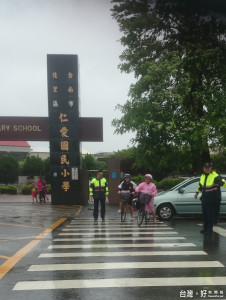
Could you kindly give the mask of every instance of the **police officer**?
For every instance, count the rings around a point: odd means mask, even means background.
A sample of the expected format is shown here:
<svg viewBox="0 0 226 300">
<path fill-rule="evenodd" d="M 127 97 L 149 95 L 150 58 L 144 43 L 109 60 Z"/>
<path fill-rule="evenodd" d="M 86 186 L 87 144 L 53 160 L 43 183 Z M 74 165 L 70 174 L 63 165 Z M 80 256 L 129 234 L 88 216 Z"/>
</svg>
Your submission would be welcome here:
<svg viewBox="0 0 226 300">
<path fill-rule="evenodd" d="M 217 196 L 215 205 L 214 220 L 213 224 L 216 225 L 217 225 L 220 212 L 221 200 L 221 192 L 220 185 L 217 190 Z M 215 173 L 216 173 L 216 170 L 213 166 L 212 168 L 212 172 Z M 222 187 L 225 187 L 225 181 L 226 180 L 222 179 L 224 182 L 224 186 Z"/>
<path fill-rule="evenodd" d="M 224 185 L 224 181 L 223 180 L 217 173 L 213 172 L 212 171 L 212 164 L 209 162 L 205 162 L 203 166 L 203 173 L 200 178 L 199 186 L 194 197 L 196 200 L 199 193 L 202 193 L 200 199 L 202 203 L 203 223 L 203 229 L 199 232 L 203 233 L 210 234 L 213 232 L 213 227 L 215 211 L 215 206 L 217 202 L 217 198 L 219 189 L 219 187 Z"/>
<path fill-rule="evenodd" d="M 97 170 L 96 178 L 93 178 L 90 183 L 90 197 L 93 197 L 94 199 L 94 210 L 93 214 L 94 218 L 94 221 L 97 221 L 98 217 L 99 205 L 99 201 L 101 205 L 101 217 L 103 222 L 105 219 L 105 198 L 108 194 L 108 185 L 107 181 L 103 176 L 103 172 L 104 171 L 100 170 L 98 172 Z"/>
</svg>

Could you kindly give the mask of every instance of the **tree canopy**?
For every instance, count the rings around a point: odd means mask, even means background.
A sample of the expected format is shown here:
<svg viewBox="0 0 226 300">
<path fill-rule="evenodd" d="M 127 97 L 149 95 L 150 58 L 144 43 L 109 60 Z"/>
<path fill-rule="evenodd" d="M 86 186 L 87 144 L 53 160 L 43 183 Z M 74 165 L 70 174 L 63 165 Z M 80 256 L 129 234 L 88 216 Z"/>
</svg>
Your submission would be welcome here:
<svg viewBox="0 0 226 300">
<path fill-rule="evenodd" d="M 44 159 L 43 161 L 40 157 L 32 156 L 31 157 L 27 157 L 22 167 L 23 172 L 22 170 L 24 176 L 29 176 L 31 177 L 44 175 Z"/>
<path fill-rule="evenodd" d="M 83 157 L 82 158 L 82 168 L 89 170 L 90 170 L 107 169 L 108 167 L 106 162 L 100 161 L 95 158 L 92 154 L 87 154 Z"/>
<path fill-rule="evenodd" d="M 9 155 L 5 155 L 1 157 L 0 158 L 0 182 L 3 183 L 7 184 L 10 183 L 15 183 L 16 179 L 17 180 L 19 169 L 19 164 L 18 162 L 13 156 Z"/>
<path fill-rule="evenodd" d="M 225 3 L 221 0 L 212 1 L 194 0 L 113 0 L 112 16 L 116 20 L 123 35 L 121 40 L 124 50 L 120 57 L 121 61 L 120 70 L 128 73 L 133 72 L 137 82 L 130 87 L 129 98 L 125 104 L 116 106 L 122 113 L 122 117 L 111 122 L 116 129 L 116 133 L 122 134 L 131 131 L 136 132 L 135 144 L 141 151 L 141 163 L 158 164 L 159 168 L 164 169 L 166 162 L 170 163 L 170 156 L 176 152 L 186 154 L 185 166 L 191 164 L 193 171 L 199 170 L 203 161 L 210 159 L 209 149 L 222 149 L 226 144 L 226 58 L 226 23 L 224 18 Z M 175 161 L 171 161 L 172 167 Z"/>
</svg>

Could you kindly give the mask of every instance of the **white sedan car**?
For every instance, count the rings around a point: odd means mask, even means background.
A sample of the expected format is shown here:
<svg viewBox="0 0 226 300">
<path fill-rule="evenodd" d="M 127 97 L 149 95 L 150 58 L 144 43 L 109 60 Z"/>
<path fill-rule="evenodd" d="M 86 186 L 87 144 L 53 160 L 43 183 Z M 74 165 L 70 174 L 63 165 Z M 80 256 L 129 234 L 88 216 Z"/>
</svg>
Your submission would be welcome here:
<svg viewBox="0 0 226 300">
<path fill-rule="evenodd" d="M 197 199 L 194 198 L 194 195 L 199 185 L 199 181 L 200 177 L 191 177 L 182 182 L 169 190 L 158 193 L 155 197 L 155 201 L 154 205 L 155 209 L 157 215 L 160 220 L 169 220 L 176 214 L 181 214 L 185 215 L 192 214 L 201 214 L 202 212 L 201 203 L 200 199 L 201 193 L 199 194 Z M 220 214 L 226 214 L 226 188 L 221 187 L 221 205 Z M 226 178 L 226 176 L 222 175 L 223 178 Z"/>
</svg>

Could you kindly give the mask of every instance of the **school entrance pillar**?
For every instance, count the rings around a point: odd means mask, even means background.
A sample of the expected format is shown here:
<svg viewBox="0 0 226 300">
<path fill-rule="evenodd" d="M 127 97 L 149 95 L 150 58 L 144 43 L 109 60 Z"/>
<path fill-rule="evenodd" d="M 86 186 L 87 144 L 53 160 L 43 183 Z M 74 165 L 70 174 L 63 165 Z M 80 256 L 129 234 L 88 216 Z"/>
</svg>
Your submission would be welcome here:
<svg viewBox="0 0 226 300">
<path fill-rule="evenodd" d="M 79 83 L 78 55 L 68 55 L 48 54 L 47 59 L 48 95 L 48 105 L 49 117 L 10 117 L 0 116 L 0 140 L 9 141 L 50 141 L 50 147 L 51 196 L 51 204 L 61 204 L 65 205 L 86 204 L 88 200 L 88 173 L 81 169 L 81 150 L 80 141 L 103 141 L 103 122 L 102 118 L 84 118 L 80 117 Z"/>
<path fill-rule="evenodd" d="M 109 203 L 114 205 L 118 205 L 120 200 L 118 193 L 118 186 L 120 183 L 120 171 L 121 159 L 119 158 L 102 158 L 98 160 L 105 161 L 108 165 L 108 177 L 109 193 L 108 200 L 109 198 Z"/>
</svg>

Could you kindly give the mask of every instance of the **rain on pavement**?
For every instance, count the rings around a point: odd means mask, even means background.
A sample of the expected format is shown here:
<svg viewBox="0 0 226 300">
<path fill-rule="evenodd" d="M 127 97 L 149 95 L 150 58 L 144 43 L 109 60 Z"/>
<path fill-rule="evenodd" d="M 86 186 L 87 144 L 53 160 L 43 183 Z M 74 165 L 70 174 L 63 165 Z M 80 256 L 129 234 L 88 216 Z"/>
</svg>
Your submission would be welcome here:
<svg viewBox="0 0 226 300">
<path fill-rule="evenodd" d="M 212 236 L 204 236 L 200 234 L 202 219 L 197 217 L 182 218 L 177 217 L 170 222 L 158 222 L 155 226 L 151 221 L 138 228 L 135 217 L 133 223 L 127 215 L 127 221 L 122 224 L 116 206 L 107 206 L 106 218 L 105 222 L 94 222 L 92 216 L 92 206 L 54 206 L 49 203 L 42 205 L 21 202 L 3 202 L 0 195 L 0 284 L 1 292 L 0 299 L 8 300 L 17 299 L 26 300 L 47 299 L 165 299 L 169 300 L 182 299 L 226 299 L 226 219 L 221 219 Z"/>
</svg>

